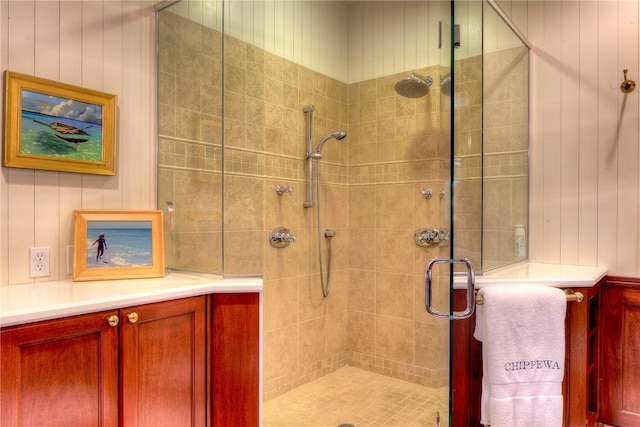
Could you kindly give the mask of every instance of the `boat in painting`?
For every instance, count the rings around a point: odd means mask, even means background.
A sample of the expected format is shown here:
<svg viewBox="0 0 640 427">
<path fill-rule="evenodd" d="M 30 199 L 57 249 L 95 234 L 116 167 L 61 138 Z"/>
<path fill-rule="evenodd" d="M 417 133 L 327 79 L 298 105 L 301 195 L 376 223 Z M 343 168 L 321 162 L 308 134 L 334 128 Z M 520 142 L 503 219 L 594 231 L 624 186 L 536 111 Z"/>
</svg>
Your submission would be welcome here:
<svg viewBox="0 0 640 427">
<path fill-rule="evenodd" d="M 89 138 L 89 134 L 83 130 L 93 126 L 94 125 L 90 125 L 80 128 L 59 121 L 47 122 L 37 119 L 33 119 L 34 122 L 47 126 L 55 132 L 55 136 L 68 142 L 77 144 L 79 143 L 86 142 Z"/>
</svg>

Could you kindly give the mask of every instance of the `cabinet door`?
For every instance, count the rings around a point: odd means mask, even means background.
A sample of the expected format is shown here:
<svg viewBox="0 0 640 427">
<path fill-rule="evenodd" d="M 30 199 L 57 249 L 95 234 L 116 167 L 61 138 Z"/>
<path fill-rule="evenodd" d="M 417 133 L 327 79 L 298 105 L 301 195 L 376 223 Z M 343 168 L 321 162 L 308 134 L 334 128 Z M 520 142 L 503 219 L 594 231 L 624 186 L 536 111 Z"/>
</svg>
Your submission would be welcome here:
<svg viewBox="0 0 640 427">
<path fill-rule="evenodd" d="M 121 310 L 121 407 L 122 426 L 169 426 L 205 426 L 206 419 L 206 297 L 202 296 L 131 307 Z"/>
<path fill-rule="evenodd" d="M 97 313 L 29 324 L 5 329 L 0 332 L 1 349 L 0 402 L 1 407 L 0 426 L 97 426 L 116 427 L 118 423 L 118 328 L 108 324 L 108 317 L 117 315 L 116 311 Z"/>
<path fill-rule="evenodd" d="M 626 426 L 640 426 L 640 335 L 637 330 L 640 323 L 640 288 L 611 287 L 607 286 L 604 290 L 603 307 L 603 323 L 602 346 L 603 346 L 600 421 L 613 425 Z"/>
<path fill-rule="evenodd" d="M 255 293 L 237 294 L 221 294 L 213 294 L 212 346 L 213 398 L 213 426 L 218 427 L 236 426 L 249 427 L 259 426 L 259 294 Z"/>
</svg>

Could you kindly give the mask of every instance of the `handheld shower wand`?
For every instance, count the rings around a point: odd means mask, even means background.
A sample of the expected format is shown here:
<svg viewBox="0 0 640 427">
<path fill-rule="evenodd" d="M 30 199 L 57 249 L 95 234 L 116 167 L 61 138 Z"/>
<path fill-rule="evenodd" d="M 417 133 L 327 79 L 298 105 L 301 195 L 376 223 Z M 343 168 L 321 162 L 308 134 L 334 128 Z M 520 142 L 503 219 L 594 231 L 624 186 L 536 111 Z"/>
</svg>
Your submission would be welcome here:
<svg viewBox="0 0 640 427">
<path fill-rule="evenodd" d="M 316 151 L 312 153 L 307 153 L 307 156 L 314 159 L 321 159 L 322 155 L 321 151 L 325 143 L 330 139 L 334 138 L 337 140 L 343 140 L 346 136 L 346 131 L 335 131 L 324 136 L 319 142 Z"/>
<path fill-rule="evenodd" d="M 345 131 L 337 131 L 329 133 L 322 137 L 317 146 L 316 150 L 313 149 L 313 114 L 315 110 L 315 106 L 311 104 L 303 106 L 303 112 L 308 114 L 308 147 L 306 157 L 308 164 L 308 177 L 307 200 L 304 201 L 303 205 L 306 209 L 314 206 L 313 193 L 313 160 L 318 160 L 322 158 L 321 150 L 326 142 L 331 139 L 341 140 L 345 138 L 347 134 Z M 319 173 L 317 173 L 318 179 L 319 177 Z"/>
<path fill-rule="evenodd" d="M 320 184 L 319 161 L 322 157 L 322 148 L 327 141 L 334 138 L 337 140 L 343 140 L 347 135 L 345 131 L 338 131 L 327 134 L 321 138 L 315 151 L 313 149 L 313 113 L 315 109 L 313 105 L 307 105 L 303 107 L 303 111 L 308 114 L 308 149 L 306 155 L 306 159 L 308 163 L 308 198 L 303 204 L 306 209 L 314 206 L 313 195 L 313 160 L 316 160 L 316 191 L 317 201 L 315 205 L 317 209 L 318 256 L 319 258 L 319 268 L 322 294 L 324 298 L 328 297 L 330 288 L 331 245 L 331 240 L 336 234 L 334 230 L 324 230 L 324 236 L 327 242 L 327 269 L 326 284 L 325 286 L 321 245 L 321 226 L 320 203 Z"/>
</svg>

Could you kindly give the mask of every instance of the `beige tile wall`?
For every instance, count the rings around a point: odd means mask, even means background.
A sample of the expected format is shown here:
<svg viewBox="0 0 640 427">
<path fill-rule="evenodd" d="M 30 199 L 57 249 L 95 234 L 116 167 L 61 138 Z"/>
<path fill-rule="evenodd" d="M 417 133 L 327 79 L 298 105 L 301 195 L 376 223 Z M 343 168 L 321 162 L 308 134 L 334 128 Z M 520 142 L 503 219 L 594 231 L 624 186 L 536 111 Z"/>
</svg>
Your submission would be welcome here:
<svg viewBox="0 0 640 427">
<path fill-rule="evenodd" d="M 445 200 L 438 197 L 439 190 L 449 191 L 445 184 L 447 176 L 448 138 L 441 124 L 444 109 L 448 108 L 446 99 L 440 95 L 439 83 L 440 67 L 416 70 L 422 75 L 431 75 L 434 82 L 427 96 L 416 99 L 399 97 L 394 90 L 394 83 L 409 76 L 409 72 L 350 85 L 349 108 L 350 148 L 349 225 L 349 256 L 348 364 L 426 385 L 444 385 L 447 380 L 448 354 L 448 326 L 427 315 L 424 305 L 423 277 L 426 261 L 449 249 L 417 247 L 413 241 L 414 230 L 425 227 L 446 228 L 449 210 Z M 431 188 L 436 196 L 427 200 L 420 195 L 422 188 Z"/>
</svg>

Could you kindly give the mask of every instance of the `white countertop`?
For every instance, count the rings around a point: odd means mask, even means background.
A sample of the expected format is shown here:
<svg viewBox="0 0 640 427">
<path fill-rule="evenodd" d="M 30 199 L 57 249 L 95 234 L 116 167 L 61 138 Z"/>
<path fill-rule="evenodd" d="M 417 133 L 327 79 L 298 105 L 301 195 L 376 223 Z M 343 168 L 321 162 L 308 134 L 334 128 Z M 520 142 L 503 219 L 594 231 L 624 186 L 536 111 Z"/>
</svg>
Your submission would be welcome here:
<svg viewBox="0 0 640 427">
<path fill-rule="evenodd" d="M 69 280 L 0 286 L 0 327 L 112 309 L 167 300 L 213 293 L 248 292 L 261 292 L 263 283 L 260 277 L 217 278 L 210 276 L 171 272 L 163 278 L 135 279 L 101 281 L 75 282 Z"/>
<path fill-rule="evenodd" d="M 534 263 L 523 262 L 475 276 L 475 289 L 487 286 L 524 284 L 549 286 L 563 288 L 593 287 L 607 274 L 608 269 L 604 267 L 596 267 L 569 265 Z M 462 288 L 466 282 L 466 275 L 455 279 L 456 288 L 459 282 Z"/>
</svg>

